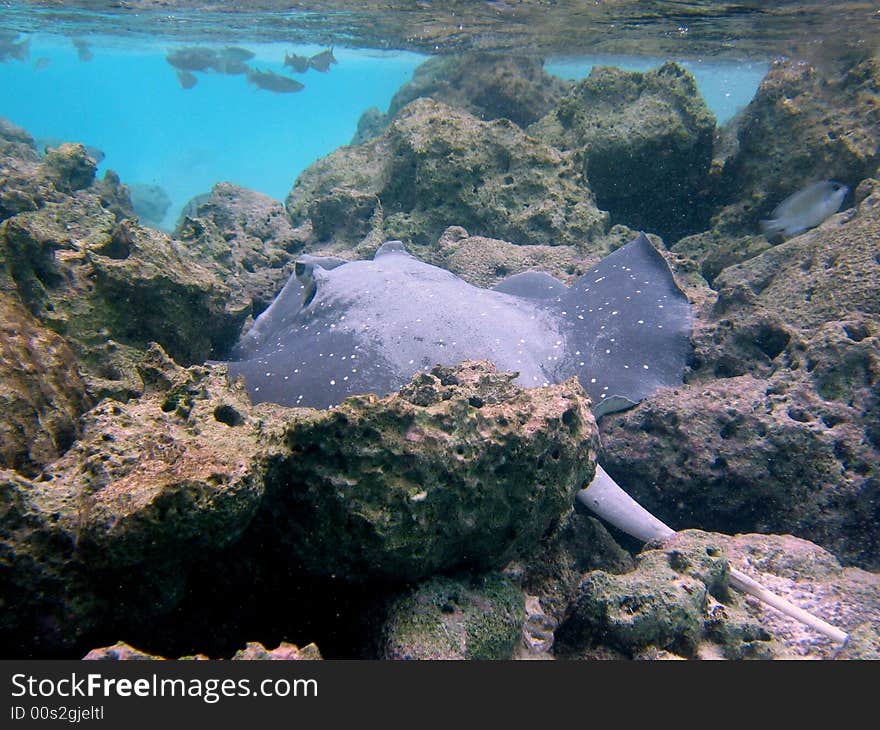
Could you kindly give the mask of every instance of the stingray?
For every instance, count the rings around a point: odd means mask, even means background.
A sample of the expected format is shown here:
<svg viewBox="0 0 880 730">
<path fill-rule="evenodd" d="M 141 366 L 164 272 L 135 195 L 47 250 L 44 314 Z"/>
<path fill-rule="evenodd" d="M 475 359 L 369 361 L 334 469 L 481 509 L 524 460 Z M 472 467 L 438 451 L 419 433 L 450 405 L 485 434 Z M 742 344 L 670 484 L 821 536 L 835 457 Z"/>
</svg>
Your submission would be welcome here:
<svg viewBox="0 0 880 730">
<path fill-rule="evenodd" d="M 445 270 L 423 262 L 407 253 L 400 242 L 386 242 L 371 260 L 347 262 L 336 258 L 301 257 L 296 271 L 277 298 L 239 342 L 228 365 L 231 377 L 242 376 L 253 401 L 327 409 L 351 395 L 372 392 L 383 396 L 398 390 L 419 370 L 428 371 L 437 364 L 454 365 L 466 359 L 490 359 L 499 369 L 518 372 L 516 383 L 528 387 L 557 383 L 576 375 L 593 400 L 595 416 L 632 406 L 660 387 L 682 383 L 691 326 L 690 304 L 677 286 L 665 261 L 642 233 L 569 285 L 543 272 L 527 272 L 509 277 L 493 289 L 477 288 Z"/>
<path fill-rule="evenodd" d="M 448 271 L 423 262 L 407 253 L 399 240 L 383 244 L 372 260 L 350 261 L 329 257 L 301 256 L 292 278 L 239 342 L 227 366 L 230 378 L 242 377 L 253 401 L 317 408 L 333 407 L 352 394 L 390 394 L 408 382 L 415 372 L 472 359 L 489 359 L 501 370 L 517 372 L 515 381 L 526 387 L 546 386 L 576 376 L 590 396 L 595 417 L 634 406 L 661 388 L 681 385 L 690 347 L 691 305 L 676 283 L 665 260 L 643 233 L 605 258 L 569 286 L 546 273 L 531 271 L 511 276 L 490 290 L 473 286 Z M 668 539 L 674 531 L 640 506 L 597 464 L 593 481 L 576 495 L 579 503 L 628 534 L 645 541 Z M 846 634 L 767 591 L 735 568 L 731 568 L 731 585 L 753 595 L 836 640 L 846 642 Z"/>
</svg>

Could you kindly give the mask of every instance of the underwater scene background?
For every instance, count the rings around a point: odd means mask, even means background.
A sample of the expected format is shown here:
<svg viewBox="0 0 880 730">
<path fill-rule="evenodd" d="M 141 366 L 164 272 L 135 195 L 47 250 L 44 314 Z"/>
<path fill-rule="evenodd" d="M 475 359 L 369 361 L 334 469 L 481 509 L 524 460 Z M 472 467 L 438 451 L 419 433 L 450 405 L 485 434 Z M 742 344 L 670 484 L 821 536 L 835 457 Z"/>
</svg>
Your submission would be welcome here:
<svg viewBox="0 0 880 730">
<path fill-rule="evenodd" d="M 0 658 L 137 658 L 142 657 L 463 659 L 880 658 L 880 14 L 871 3 L 587 3 L 571 2 L 209 3 L 138 1 L 0 4 Z M 827 631 L 742 594 L 749 578 L 835 628 Z M 618 490 L 613 509 L 588 497 L 605 472 Z"/>
</svg>

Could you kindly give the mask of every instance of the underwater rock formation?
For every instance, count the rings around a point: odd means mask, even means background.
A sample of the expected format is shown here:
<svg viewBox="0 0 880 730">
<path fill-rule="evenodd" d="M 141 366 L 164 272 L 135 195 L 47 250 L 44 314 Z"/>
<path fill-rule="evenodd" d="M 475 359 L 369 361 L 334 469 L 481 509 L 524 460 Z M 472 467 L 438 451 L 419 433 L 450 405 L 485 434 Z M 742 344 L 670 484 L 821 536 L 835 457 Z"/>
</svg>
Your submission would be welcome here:
<svg viewBox="0 0 880 730">
<path fill-rule="evenodd" d="M 174 233 L 175 238 L 185 244 L 188 251 L 207 267 L 215 270 L 221 280 L 229 287 L 235 298 L 251 302 L 250 314 L 254 319 L 268 306 L 292 274 L 295 260 L 305 243 L 308 234 L 291 226 L 281 203 L 265 195 L 227 183 L 219 183 L 207 194 L 193 199 L 185 207 Z"/>
<path fill-rule="evenodd" d="M 878 185 L 866 183 L 859 190 L 864 197 L 856 211 L 840 214 L 826 223 L 719 274 L 715 283 L 720 292 L 698 311 L 689 384 L 656 394 L 629 412 L 609 415 L 601 424 L 605 466 L 640 502 L 671 525 L 742 531 L 790 532 L 821 544 L 842 559 L 873 568 L 880 566 L 880 543 L 877 538 L 880 455 L 878 383 L 880 379 L 880 301 L 877 296 L 880 213 Z"/>
<path fill-rule="evenodd" d="M 336 247 L 351 247 L 370 235 L 377 240 L 400 239 L 422 245 L 434 242 L 449 225 L 461 225 L 475 235 L 488 235 L 524 244 L 585 245 L 605 232 L 607 215 L 596 208 L 591 190 L 568 156 L 536 140 L 505 119 L 485 123 L 471 115 L 430 99 L 417 99 L 402 109 L 381 136 L 357 146 L 343 147 L 312 165 L 299 176 L 285 203 L 293 224 L 312 223 L 312 246 L 332 241 Z"/>
<path fill-rule="evenodd" d="M 536 245 L 516 244 L 501 240 L 482 236 L 471 236 L 462 226 L 451 226 L 441 236 L 434 248 L 431 262 L 454 273 L 472 285 L 490 289 L 509 276 L 529 270 L 541 271 L 569 283 L 597 264 L 605 256 L 635 238 L 639 234 L 623 226 L 615 226 L 605 235 L 594 239 L 588 252 L 575 245 Z"/>
<path fill-rule="evenodd" d="M 182 597 L 188 565 L 235 541 L 247 526 L 262 498 L 263 485 L 258 432 L 249 416 L 249 402 L 244 391 L 229 388 L 224 374 L 178 368 L 158 347 L 153 347 L 141 366 L 142 377 L 149 385 L 149 394 L 124 404 L 107 398 L 83 417 L 82 436 L 34 482 L 6 473 L 3 482 L 0 578 L 6 587 L 0 646 L 42 654 L 68 650 L 99 627 L 126 629 L 171 610 Z"/>
<path fill-rule="evenodd" d="M 0 222 L 20 212 L 36 210 L 46 203 L 63 201 L 73 192 L 88 186 L 94 181 L 95 163 L 88 155 L 85 146 L 78 144 L 63 144 L 53 149 L 43 158 L 38 153 L 33 138 L 26 132 L 0 117 L 0 217 Z"/>
<path fill-rule="evenodd" d="M 659 234 L 670 243 L 682 236 L 705 228 L 708 221 L 709 176 L 715 120 L 699 93 L 692 75 L 680 66 L 670 62 L 653 71 L 631 72 L 609 67 L 596 67 L 587 78 L 575 85 L 546 116 L 528 128 L 529 134 L 550 145 L 574 152 L 576 169 L 584 175 L 599 207 L 610 212 L 612 221 Z"/>
<path fill-rule="evenodd" d="M 598 569 L 585 574 L 569 619 L 556 631 L 558 654 L 568 658 L 597 658 L 596 650 L 616 649 L 621 657 L 656 658 L 658 653 L 687 658 L 865 658 L 877 655 L 880 587 L 880 576 L 855 568 L 842 568 L 832 555 L 809 542 L 788 536 L 746 534 L 733 537 L 686 529 L 661 547 L 649 546 L 638 555 L 635 570 L 615 575 Z M 845 648 L 810 636 L 801 625 L 758 602 L 729 591 L 728 561 L 734 561 L 781 595 L 853 632 L 854 640 Z"/>
<path fill-rule="evenodd" d="M 63 338 L 42 325 L 8 294 L 0 290 L 0 402 L 4 411 L 0 420 L 0 468 L 12 468 L 27 476 L 35 476 L 40 468 L 63 454 L 80 434 L 79 416 L 91 405 L 79 373 L 74 353 Z"/>
<path fill-rule="evenodd" d="M 389 610 L 384 629 L 384 659 L 398 660 L 499 660 L 511 658 L 521 638 L 525 615 L 523 594 L 515 584 L 499 574 L 491 573 L 475 577 L 437 577 L 429 579 L 395 601 Z"/>
<path fill-rule="evenodd" d="M 306 412 L 284 429 L 289 453 L 267 476 L 267 506 L 258 517 L 260 535 L 273 542 L 306 572 L 349 580 L 415 580 L 459 566 L 489 570 L 534 547 L 551 524 L 569 508 L 575 492 L 592 476 L 596 433 L 585 393 L 575 379 L 544 388 L 521 388 L 513 383 L 511 373 L 497 373 L 491 363 L 467 362 L 456 368 L 436 367 L 429 373 L 416 374 L 398 393 L 378 400 L 375 396 L 353 397 L 332 410 Z"/>
<path fill-rule="evenodd" d="M 484 121 L 505 118 L 524 128 L 536 121 L 546 114 L 565 93 L 570 84 L 544 71 L 542 59 L 536 57 L 487 54 L 464 54 L 452 56 L 442 56 L 429 59 L 415 70 L 412 80 L 402 86 L 391 100 L 387 116 L 368 111 L 359 123 L 359 131 L 352 143 L 357 144 L 377 135 L 402 108 L 417 98 L 429 98 L 470 114 Z"/>
<path fill-rule="evenodd" d="M 139 391 L 133 364 L 152 340 L 160 343 L 180 362 L 186 364 L 203 360 L 230 347 L 248 311 L 245 304 L 235 302 L 221 280 L 186 253 L 185 249 L 166 235 L 127 220 L 117 223 L 114 214 L 103 207 L 98 194 L 82 191 L 58 202 L 47 202 L 37 210 L 20 213 L 0 224 L 0 260 L 4 260 L 8 285 L 41 322 L 62 334 L 75 350 L 91 394 Z"/>
<path fill-rule="evenodd" d="M 283 641 L 274 649 L 268 649 L 259 642 L 247 642 L 245 649 L 238 650 L 230 659 L 234 661 L 247 660 L 277 660 L 281 661 L 318 660 L 322 659 L 320 651 L 314 643 L 301 647 Z M 150 654 L 139 650 L 123 642 L 118 642 L 112 646 L 97 648 L 90 651 L 84 656 L 82 660 L 105 661 L 158 660 L 165 660 L 166 657 Z M 179 660 L 209 660 L 208 656 L 201 654 L 180 657 Z"/>
<path fill-rule="evenodd" d="M 398 396 L 354 398 L 334 410 L 287 409 L 267 404 L 252 408 L 243 388 L 228 385 L 223 367 L 180 369 L 155 345 L 139 367 L 147 394 L 124 403 L 107 398 L 84 416 L 82 436 L 62 457 L 45 468 L 38 482 L 3 472 L 0 578 L 9 589 L 0 626 L 0 644 L 8 653 L 48 655 L 72 649 L 97 632 L 126 636 L 175 609 L 187 592 L 187 575 L 198 561 L 201 572 L 220 570 L 225 549 L 234 549 L 236 561 L 253 572 L 310 573 L 355 582 L 416 580 L 453 567 L 499 568 L 512 557 L 531 551 L 551 524 L 569 509 L 574 493 L 592 474 L 596 432 L 582 388 L 574 381 L 546 388 L 522 389 L 484 362 L 418 375 Z M 561 414 L 575 408 L 580 416 L 563 424 Z"/>
<path fill-rule="evenodd" d="M 811 183 L 829 178 L 852 187 L 875 171 L 880 161 L 880 59 L 873 57 L 849 68 L 838 77 L 828 78 L 807 63 L 780 60 L 774 63 L 751 102 L 733 122 L 736 141 L 732 151 L 723 162 L 717 195 L 722 206 L 713 216 L 713 224 L 738 235 L 758 230 L 758 221 L 789 195 Z"/>
</svg>

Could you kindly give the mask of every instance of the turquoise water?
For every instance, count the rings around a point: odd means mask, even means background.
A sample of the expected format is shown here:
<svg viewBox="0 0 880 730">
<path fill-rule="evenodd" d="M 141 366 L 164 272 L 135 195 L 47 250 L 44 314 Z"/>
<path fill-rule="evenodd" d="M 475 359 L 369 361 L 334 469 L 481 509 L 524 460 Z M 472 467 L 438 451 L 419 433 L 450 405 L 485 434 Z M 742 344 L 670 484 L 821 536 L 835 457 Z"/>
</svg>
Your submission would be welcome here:
<svg viewBox="0 0 880 730">
<path fill-rule="evenodd" d="M 31 36 L 30 59 L 0 64 L 0 115 L 27 129 L 37 140 L 75 141 L 99 148 L 106 156 L 99 169 L 114 169 L 126 184 L 151 184 L 163 187 L 173 202 L 162 224 L 172 228 L 183 205 L 194 196 L 208 191 L 218 181 L 228 181 L 283 200 L 298 174 L 311 163 L 351 140 L 362 112 L 371 105 L 385 109 L 396 90 L 406 81 L 424 57 L 409 52 L 333 51 L 338 61 L 326 74 L 312 70 L 297 77 L 306 86 L 300 93 L 280 94 L 258 89 L 241 76 L 197 72 L 198 84 L 187 91 L 180 86 L 175 69 L 164 59 L 171 46 L 166 44 L 131 49 L 117 42 L 102 46 L 99 38 L 90 43 L 93 59 L 81 62 L 71 41 L 65 38 Z M 247 45 L 257 55 L 250 63 L 251 67 L 281 72 L 285 51 L 309 56 L 323 49 L 315 46 Z"/>
<path fill-rule="evenodd" d="M 31 33 L 29 58 L 0 63 L 0 114 L 32 133 L 39 142 L 77 141 L 101 150 L 106 156 L 99 169 L 114 169 L 126 184 L 160 185 L 173 201 L 160 226 L 172 229 L 183 207 L 192 197 L 207 192 L 217 182 L 228 181 L 283 200 L 298 175 L 311 163 L 351 140 L 362 112 L 373 105 L 385 111 L 393 95 L 427 56 L 411 52 L 334 48 L 338 63 L 325 73 L 292 74 L 306 86 L 300 93 L 280 94 L 258 89 L 242 75 L 197 72 L 198 83 L 192 89 L 183 89 L 165 54 L 185 44 L 162 42 L 151 45 L 110 38 L 89 38 L 93 59 L 83 62 L 69 38 Z M 710 107 L 722 123 L 751 100 L 767 66 L 759 62 L 744 63 L 686 61 Z M 569 80 L 585 77 L 594 64 L 608 64 L 641 71 L 659 65 L 663 59 L 619 57 L 549 59 L 546 70 Z M 285 52 L 308 56 L 323 50 L 322 46 L 266 43 L 245 46 L 256 54 L 249 66 L 282 73 Z"/>
</svg>

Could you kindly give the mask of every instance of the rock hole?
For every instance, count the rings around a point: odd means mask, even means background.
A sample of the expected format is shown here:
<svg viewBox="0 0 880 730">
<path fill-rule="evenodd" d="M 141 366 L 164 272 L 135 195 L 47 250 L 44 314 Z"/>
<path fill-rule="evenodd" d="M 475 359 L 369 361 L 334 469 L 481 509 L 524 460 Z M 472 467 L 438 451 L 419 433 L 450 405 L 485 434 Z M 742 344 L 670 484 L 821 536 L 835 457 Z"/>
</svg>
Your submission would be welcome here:
<svg viewBox="0 0 880 730">
<path fill-rule="evenodd" d="M 718 456 L 712 463 L 711 468 L 720 470 L 727 468 L 728 464 L 727 460 L 722 456 Z"/>
<path fill-rule="evenodd" d="M 734 420 L 723 425 L 719 433 L 722 439 L 726 440 L 736 435 L 738 426 L 738 423 Z"/>
<path fill-rule="evenodd" d="M 745 374 L 745 370 L 740 362 L 728 356 L 722 356 L 715 365 L 714 370 L 714 375 L 719 378 L 732 378 Z"/>
<path fill-rule="evenodd" d="M 869 334 L 865 326 L 859 322 L 854 324 L 850 324 L 844 325 L 844 331 L 846 332 L 846 336 L 851 340 L 855 342 L 860 342 L 870 335 Z"/>
<path fill-rule="evenodd" d="M 242 424 L 244 420 L 240 413 L 236 409 L 229 405 L 223 404 L 215 408 L 213 414 L 216 420 L 229 426 L 237 426 Z"/>
<path fill-rule="evenodd" d="M 790 340 L 790 335 L 783 328 L 765 324 L 760 327 L 756 335 L 755 342 L 759 349 L 771 360 L 775 359 L 785 348 L 788 344 Z"/>
<path fill-rule="evenodd" d="M 829 428 L 832 428 L 845 420 L 843 418 L 834 414 L 825 414 L 821 416 L 821 420 L 824 425 Z"/>
<path fill-rule="evenodd" d="M 115 228 L 108 243 L 97 251 L 99 254 L 115 260 L 122 260 L 126 259 L 130 256 L 132 239 L 130 230 L 126 224 L 121 224 Z"/>
</svg>

